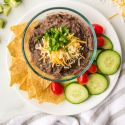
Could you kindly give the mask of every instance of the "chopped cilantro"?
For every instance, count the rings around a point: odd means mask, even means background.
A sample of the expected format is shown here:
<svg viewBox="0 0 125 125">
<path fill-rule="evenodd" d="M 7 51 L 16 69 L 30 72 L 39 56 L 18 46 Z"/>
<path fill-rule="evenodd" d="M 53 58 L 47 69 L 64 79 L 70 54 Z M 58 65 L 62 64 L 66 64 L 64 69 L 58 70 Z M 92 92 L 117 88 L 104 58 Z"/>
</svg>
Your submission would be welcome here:
<svg viewBox="0 0 125 125">
<path fill-rule="evenodd" d="M 35 38 L 35 42 L 40 42 L 40 41 L 42 37 L 40 36 L 36 36 Z"/>
<path fill-rule="evenodd" d="M 69 39 L 68 41 L 67 36 L 69 33 L 69 29 L 67 27 L 63 26 L 62 26 L 58 28 L 55 27 L 51 28 L 47 31 L 45 32 L 44 37 L 49 43 L 49 49 L 48 47 L 49 51 L 56 51 L 62 48 L 69 43 Z"/>
</svg>

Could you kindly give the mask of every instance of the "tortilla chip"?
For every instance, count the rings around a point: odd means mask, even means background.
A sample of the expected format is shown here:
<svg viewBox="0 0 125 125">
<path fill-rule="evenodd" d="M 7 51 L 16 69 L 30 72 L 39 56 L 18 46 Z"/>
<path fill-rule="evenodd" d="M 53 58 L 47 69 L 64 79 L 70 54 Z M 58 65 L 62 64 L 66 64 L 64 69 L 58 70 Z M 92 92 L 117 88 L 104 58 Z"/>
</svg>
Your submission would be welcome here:
<svg viewBox="0 0 125 125">
<path fill-rule="evenodd" d="M 40 103 L 46 102 L 53 103 L 57 104 L 65 100 L 64 94 L 58 95 L 53 94 L 51 90 L 51 87 L 50 86 L 42 92 L 40 97 L 36 98 L 39 100 L 39 104 Z"/>
<path fill-rule="evenodd" d="M 16 57 L 20 57 L 21 59 L 25 59 L 21 56 L 23 56 L 22 49 L 22 36 L 24 29 L 26 25 L 26 23 L 23 23 L 23 24 L 12 26 L 11 29 L 15 34 L 17 36 L 7 45 L 9 46 L 7 46 L 11 55 L 11 56 Z M 34 21 L 36 22 L 33 22 L 28 30 L 26 35 L 25 42 L 28 43 L 29 39 L 31 33 L 33 28 L 37 25 L 39 21 Z M 28 54 L 29 51 L 26 51 L 26 52 L 29 56 L 29 52 Z"/>
<path fill-rule="evenodd" d="M 19 34 L 23 33 L 24 28 L 26 27 L 27 23 L 21 23 L 23 24 L 15 25 L 10 27 L 11 31 L 15 34 L 15 36 L 21 35 Z"/>
<path fill-rule="evenodd" d="M 58 104 L 59 103 L 65 100 L 64 94 L 58 95 L 53 94 L 51 90 L 51 87 L 49 86 L 45 89 L 43 91 L 43 89 L 40 83 L 35 83 L 37 82 L 33 83 L 30 83 L 28 89 L 29 87 L 28 91 L 28 95 L 30 99 L 33 98 L 34 98 L 38 99 L 39 103 L 47 102 L 52 103 Z"/>
<path fill-rule="evenodd" d="M 39 88 L 40 91 L 45 90 L 49 86 L 51 82 L 46 80 L 40 77 L 34 73 L 31 69 L 28 69 L 28 83 L 30 83 L 35 86 L 36 88 Z M 38 93 L 39 93 L 39 92 Z M 38 94 L 39 95 L 39 94 Z"/>
<path fill-rule="evenodd" d="M 35 100 L 38 95 L 38 92 L 37 94 L 38 90 L 40 90 L 40 88 L 36 88 L 34 85 L 30 85 L 29 83 L 28 90 L 28 96 L 31 100 L 31 98 L 35 98 Z M 39 97 L 41 94 L 42 90 L 40 91 L 39 92 Z"/>
<path fill-rule="evenodd" d="M 27 90 L 28 92 L 28 94 L 29 98 L 33 98 L 41 96 L 42 91 L 46 89 L 50 84 L 50 81 L 45 80 L 35 74 L 32 70 L 28 68 L 28 75 L 26 77 L 25 83 L 24 81 L 20 86 L 20 89 L 23 90 Z"/>
<path fill-rule="evenodd" d="M 36 96 L 36 90 L 34 86 L 30 83 L 28 87 L 28 93 L 29 99 L 35 98 Z"/>
<path fill-rule="evenodd" d="M 19 57 L 23 59 L 23 58 L 22 55 L 23 57 L 21 46 L 21 44 L 22 40 L 21 42 L 22 38 L 21 40 L 22 34 L 18 35 L 20 36 L 14 38 L 8 45 L 9 46 L 7 46 L 11 56 L 15 57 Z"/>
<path fill-rule="evenodd" d="M 11 31 L 15 34 L 15 36 L 21 35 L 19 34 L 23 33 L 24 30 L 27 24 L 28 23 L 24 23 L 16 25 L 10 27 Z M 34 22 L 33 22 L 30 27 L 31 32 L 33 28 L 37 25 L 39 21 L 38 20 Z"/>
<path fill-rule="evenodd" d="M 28 72 L 28 68 L 25 62 L 22 60 L 18 58 L 12 58 L 12 64 L 10 68 L 11 76 L 11 82 L 10 82 L 12 86 L 14 83 L 19 84 L 23 84 L 25 80 L 26 75 L 27 77 Z"/>
<path fill-rule="evenodd" d="M 27 81 L 27 77 L 28 76 L 24 77 L 24 79 L 22 83 L 19 88 L 20 90 L 27 91 L 28 90 L 28 86 L 27 83 L 28 85 Z"/>
</svg>

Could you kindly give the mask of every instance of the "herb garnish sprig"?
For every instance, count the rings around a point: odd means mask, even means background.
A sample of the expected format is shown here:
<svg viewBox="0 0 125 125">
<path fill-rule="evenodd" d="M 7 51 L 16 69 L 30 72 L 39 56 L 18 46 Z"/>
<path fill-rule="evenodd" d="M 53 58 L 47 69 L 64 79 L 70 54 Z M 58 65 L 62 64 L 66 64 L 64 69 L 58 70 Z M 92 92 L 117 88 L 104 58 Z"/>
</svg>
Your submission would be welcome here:
<svg viewBox="0 0 125 125">
<path fill-rule="evenodd" d="M 60 49 L 65 47 L 69 42 L 68 38 L 67 40 L 67 36 L 69 33 L 69 29 L 67 27 L 63 26 L 59 27 L 60 28 L 53 27 L 46 31 L 44 35 L 44 39 L 48 42 L 49 42 L 49 47 L 48 48 L 50 52 L 52 51 L 56 51 Z"/>
</svg>

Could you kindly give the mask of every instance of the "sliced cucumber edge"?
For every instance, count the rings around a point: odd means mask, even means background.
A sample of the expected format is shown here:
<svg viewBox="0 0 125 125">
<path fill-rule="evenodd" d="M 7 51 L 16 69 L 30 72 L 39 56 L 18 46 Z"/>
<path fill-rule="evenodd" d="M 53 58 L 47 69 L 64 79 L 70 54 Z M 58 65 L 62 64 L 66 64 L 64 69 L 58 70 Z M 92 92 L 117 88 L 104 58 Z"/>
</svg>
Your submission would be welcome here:
<svg viewBox="0 0 125 125">
<path fill-rule="evenodd" d="M 116 73 L 119 69 L 121 65 L 122 61 L 121 63 L 121 56 L 120 55 L 117 51 L 109 49 L 107 50 L 105 50 L 100 53 L 97 58 L 96 61 L 97 66 L 100 71 L 100 74 L 105 75 L 112 75 Z M 101 53 L 105 52 L 106 51 L 113 51 L 117 53 L 120 58 L 120 62 L 118 67 L 116 71 L 112 73 L 108 74 L 101 71 L 98 66 L 99 64 L 98 65 L 99 61 L 98 63 L 98 58 Z"/>
<path fill-rule="evenodd" d="M 103 34 L 101 36 L 105 39 L 106 39 L 110 42 L 112 47 L 109 49 L 110 48 L 107 49 L 103 48 L 103 47 L 99 49 L 108 50 L 113 50 L 114 47 L 112 42 L 110 38 L 107 36 Z M 105 45 L 104 44 L 104 46 L 105 46 Z"/>
<path fill-rule="evenodd" d="M 72 83 L 74 82 L 70 83 L 66 86 L 65 85 L 64 92 L 64 93 L 66 100 L 72 104 L 80 104 L 86 101 L 91 95 L 89 92 L 88 88 L 84 85 L 80 85 L 85 88 L 86 88 L 86 89 L 88 92 L 88 97 L 84 100 L 80 102 L 76 103 L 69 100 L 66 95 L 66 89 L 69 85 L 74 84 L 80 84 L 77 82 Z"/>
<path fill-rule="evenodd" d="M 91 96 L 98 95 L 102 94 L 105 90 L 106 91 L 107 88 L 109 87 L 110 81 L 108 77 L 108 76 L 105 75 L 100 73 L 94 73 L 97 74 L 101 75 L 106 78 L 107 81 L 107 85 L 105 89 L 101 92 L 97 94 L 92 94 L 87 86 L 86 84 L 86 86 L 88 91 Z M 91 74 L 89 75 L 93 75 L 95 74 Z"/>
</svg>

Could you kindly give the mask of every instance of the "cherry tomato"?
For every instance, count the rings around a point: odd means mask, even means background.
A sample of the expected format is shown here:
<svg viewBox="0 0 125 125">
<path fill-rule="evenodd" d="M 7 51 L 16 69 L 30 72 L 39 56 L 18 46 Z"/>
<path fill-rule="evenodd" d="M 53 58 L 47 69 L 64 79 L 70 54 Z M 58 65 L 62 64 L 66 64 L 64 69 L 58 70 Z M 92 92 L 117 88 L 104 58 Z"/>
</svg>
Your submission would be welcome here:
<svg viewBox="0 0 125 125">
<path fill-rule="evenodd" d="M 93 24 L 93 27 L 95 31 L 97 36 L 103 34 L 104 30 L 102 26 L 98 24 Z"/>
<path fill-rule="evenodd" d="M 51 89 L 54 94 L 59 95 L 63 93 L 64 89 L 62 85 L 60 83 L 56 82 L 52 82 L 51 85 Z"/>
<path fill-rule="evenodd" d="M 97 37 L 97 47 L 99 48 L 104 46 L 105 45 L 105 41 L 103 37 L 99 36 L 101 37 Z"/>
<path fill-rule="evenodd" d="M 84 74 L 77 78 L 77 80 L 80 84 L 84 85 L 87 84 L 88 80 L 88 75 L 89 74 L 85 73 Z"/>
<path fill-rule="evenodd" d="M 97 66 L 94 64 L 92 64 L 88 70 L 89 73 L 96 73 L 97 71 Z"/>
</svg>

